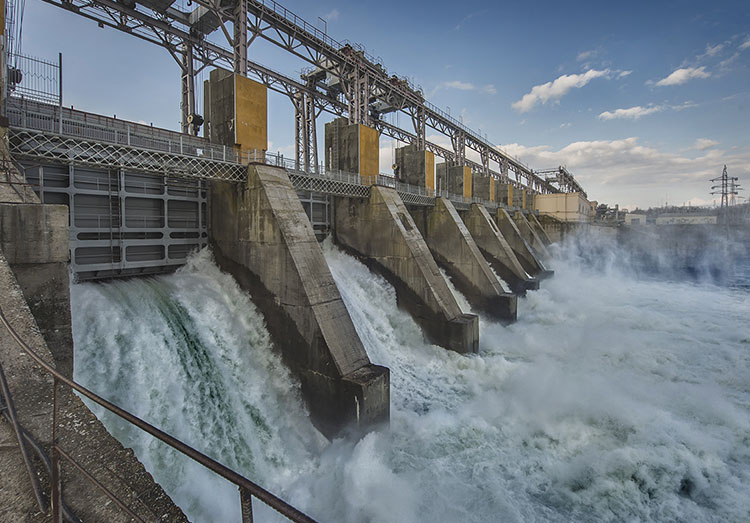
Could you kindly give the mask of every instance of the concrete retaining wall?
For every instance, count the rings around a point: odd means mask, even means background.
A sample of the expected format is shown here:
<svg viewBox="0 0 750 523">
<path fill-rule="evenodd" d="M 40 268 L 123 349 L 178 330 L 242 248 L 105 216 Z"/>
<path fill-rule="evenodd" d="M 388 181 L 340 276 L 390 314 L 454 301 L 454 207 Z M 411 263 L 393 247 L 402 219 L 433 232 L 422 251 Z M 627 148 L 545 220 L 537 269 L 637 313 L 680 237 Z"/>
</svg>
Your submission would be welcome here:
<svg viewBox="0 0 750 523">
<path fill-rule="evenodd" d="M 475 315 L 463 313 L 443 277 L 412 217 L 394 189 L 373 185 L 369 200 L 361 199 L 337 198 L 335 204 L 335 230 L 337 242 L 362 257 L 367 264 L 382 273 L 396 288 L 399 304 L 409 310 L 432 342 L 461 353 L 478 352 L 478 319 Z"/>
<path fill-rule="evenodd" d="M 250 165 L 247 185 L 213 182 L 210 203 L 211 241 L 218 264 L 234 276 L 243 288 L 247 289 L 263 313 L 274 341 L 281 348 L 285 361 L 299 377 L 314 423 L 330 438 L 351 423 L 365 426 L 389 420 L 389 372 L 386 368 L 371 364 L 349 316 L 297 194 L 283 169 L 262 165 Z"/>
<path fill-rule="evenodd" d="M 495 275 L 450 200 L 443 198 L 437 198 L 434 208 L 419 207 L 410 209 L 416 223 L 436 261 L 448 272 L 457 287 L 475 308 L 482 311 L 493 318 L 505 321 L 514 321 L 517 316 L 516 296 L 504 289 L 502 284 Z"/>
<path fill-rule="evenodd" d="M 13 271 L 44 337 L 51 348 L 58 370 L 70 378 L 73 374 L 73 344 L 71 326 L 68 265 L 69 255 L 68 208 L 64 205 L 42 205 L 38 203 L 24 204 L 0 204 L 0 247 Z"/>
</svg>

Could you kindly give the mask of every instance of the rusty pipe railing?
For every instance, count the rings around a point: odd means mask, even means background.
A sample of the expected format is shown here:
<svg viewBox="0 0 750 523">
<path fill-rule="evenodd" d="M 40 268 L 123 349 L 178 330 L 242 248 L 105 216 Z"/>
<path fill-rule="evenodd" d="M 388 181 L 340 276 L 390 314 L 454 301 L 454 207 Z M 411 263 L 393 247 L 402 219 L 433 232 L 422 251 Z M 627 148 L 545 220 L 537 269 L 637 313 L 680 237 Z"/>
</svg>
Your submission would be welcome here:
<svg viewBox="0 0 750 523">
<path fill-rule="evenodd" d="M 77 463 L 57 444 L 57 391 L 59 382 L 67 386 L 128 422 L 187 456 L 238 487 L 240 494 L 240 503 L 243 523 L 249 523 L 253 520 L 251 499 L 255 497 L 293 522 L 314 523 L 314 520 L 294 507 L 243 476 L 199 451 L 114 404 L 61 374 L 38 355 L 19 335 L 12 326 L 0 306 L 0 320 L 16 343 L 43 369 L 53 377 L 52 472 L 52 493 L 51 500 L 53 520 L 57 522 L 62 521 L 62 512 L 60 470 L 60 456 L 69 461 L 89 479 L 93 479 L 83 467 Z M 140 520 L 119 500 L 104 487 L 105 494 L 133 517 Z M 104 486 L 95 482 L 100 489 Z"/>
</svg>

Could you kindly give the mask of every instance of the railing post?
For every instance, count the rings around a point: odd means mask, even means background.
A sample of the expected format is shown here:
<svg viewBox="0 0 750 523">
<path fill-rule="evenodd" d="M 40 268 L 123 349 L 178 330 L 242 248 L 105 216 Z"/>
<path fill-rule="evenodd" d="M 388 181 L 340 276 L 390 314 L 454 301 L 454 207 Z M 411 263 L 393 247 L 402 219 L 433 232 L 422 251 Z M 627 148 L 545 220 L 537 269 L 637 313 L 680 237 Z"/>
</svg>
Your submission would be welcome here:
<svg viewBox="0 0 750 523">
<path fill-rule="evenodd" d="M 242 523 L 253 523 L 252 496 L 247 490 L 240 486 L 239 489 L 240 493 L 241 511 L 241 518 Z"/>
<path fill-rule="evenodd" d="M 181 134 L 180 139 L 180 154 L 184 154 L 183 151 L 183 137 Z"/>
<path fill-rule="evenodd" d="M 223 145 L 223 160 L 226 161 L 226 145 Z"/>
<path fill-rule="evenodd" d="M 58 57 L 59 75 L 59 100 L 58 104 L 59 110 L 59 134 L 62 135 L 63 129 L 63 124 L 62 120 L 63 116 L 63 96 L 62 92 L 63 86 L 62 60 L 62 53 L 60 52 Z"/>
<path fill-rule="evenodd" d="M 53 376 L 53 406 L 52 429 L 51 475 L 51 510 L 54 523 L 62 523 L 62 500 L 60 478 L 60 465 L 57 444 L 57 378 Z"/>
</svg>

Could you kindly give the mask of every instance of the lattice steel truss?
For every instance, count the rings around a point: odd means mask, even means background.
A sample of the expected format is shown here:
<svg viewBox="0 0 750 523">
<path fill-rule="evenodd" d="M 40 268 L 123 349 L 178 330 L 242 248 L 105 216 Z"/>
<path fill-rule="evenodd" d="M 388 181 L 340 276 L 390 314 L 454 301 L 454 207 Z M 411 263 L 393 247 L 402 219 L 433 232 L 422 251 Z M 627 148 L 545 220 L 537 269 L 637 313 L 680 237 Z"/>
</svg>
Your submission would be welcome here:
<svg viewBox="0 0 750 523">
<path fill-rule="evenodd" d="M 17 158 L 43 159 L 67 163 L 75 163 L 103 167 L 131 169 L 160 175 L 193 178 L 212 179 L 236 182 L 246 181 L 247 177 L 247 167 L 233 162 L 194 157 L 145 149 L 132 146 L 112 144 L 78 138 L 67 137 L 39 131 L 14 129 L 9 130 L 10 153 Z"/>
<path fill-rule="evenodd" d="M 164 47 L 181 67 L 183 81 L 183 131 L 192 132 L 188 121 L 195 110 L 194 77 L 207 66 L 221 66 L 252 77 L 273 90 L 287 95 L 293 103 L 301 96 L 311 96 L 315 110 L 348 117 L 349 121 L 373 126 L 386 135 L 431 151 L 450 162 L 471 166 L 474 171 L 541 193 L 559 192 L 563 190 L 584 192 L 571 175 L 565 178 L 563 187 L 557 187 L 451 116 L 425 100 L 421 90 L 403 78 L 388 73 L 379 60 L 368 55 L 361 47 L 335 40 L 272 0 L 195 0 L 196 8 L 190 13 L 174 8 L 171 0 L 142 0 L 138 2 L 103 0 L 43 0 L 49 3 Z M 301 82 L 247 59 L 247 48 L 259 37 L 310 63 L 311 68 Z M 317 143 L 310 140 L 309 119 L 302 110 L 302 121 L 297 142 L 297 165 L 310 165 L 309 156 L 316 156 Z M 383 112 L 403 111 L 413 123 L 414 132 L 394 128 L 379 118 Z M 426 140 L 427 125 L 452 140 L 453 152 Z M 219 29 L 229 47 L 218 44 L 206 37 Z M 466 158 L 467 148 L 480 154 L 481 164 Z M 500 172 L 489 169 L 491 160 L 500 166 Z"/>
<path fill-rule="evenodd" d="M 538 175 L 545 177 L 545 181 L 551 184 L 555 183 L 560 192 L 581 192 L 585 198 L 586 197 L 586 193 L 578 183 L 574 179 L 572 174 L 567 170 L 565 166 L 557 166 L 559 167 L 536 171 Z"/>
<path fill-rule="evenodd" d="M 308 191 L 333 195 L 350 197 L 369 198 L 370 194 L 370 186 L 366 186 L 354 179 L 350 180 L 340 179 L 329 177 L 311 175 L 298 171 L 287 170 L 291 182 L 295 189 L 299 191 Z"/>
</svg>

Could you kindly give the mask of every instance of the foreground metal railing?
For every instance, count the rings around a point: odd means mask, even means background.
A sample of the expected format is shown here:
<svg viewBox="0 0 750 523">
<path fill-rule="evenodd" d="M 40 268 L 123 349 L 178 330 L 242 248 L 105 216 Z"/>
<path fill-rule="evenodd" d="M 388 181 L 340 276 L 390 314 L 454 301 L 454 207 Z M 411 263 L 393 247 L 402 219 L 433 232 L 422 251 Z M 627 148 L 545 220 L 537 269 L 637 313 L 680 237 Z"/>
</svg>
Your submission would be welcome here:
<svg viewBox="0 0 750 523">
<path fill-rule="evenodd" d="M 137 521 L 144 521 L 137 515 L 60 446 L 58 439 L 58 386 L 61 384 L 68 387 L 190 458 L 237 486 L 239 490 L 242 522 L 249 523 L 253 522 L 252 497 L 256 498 L 292 521 L 297 522 L 314 522 L 313 519 L 248 479 L 190 446 L 112 403 L 72 380 L 64 376 L 41 358 L 19 335 L 0 308 L 0 321 L 17 344 L 45 371 L 53 377 L 53 410 L 51 456 L 50 462 L 51 488 L 50 502 L 53 521 L 61 523 L 63 515 L 70 521 L 78 521 L 62 503 L 61 458 L 69 463 L 80 473 L 132 518 Z M 13 426 L 33 484 L 37 488 L 24 443 L 24 432 L 17 419 L 11 398 L 0 367 L 0 383 L 5 402 L 5 408 L 15 421 L 10 422 Z M 35 488 L 35 496 L 42 512 L 47 512 L 48 508 L 40 489 Z"/>
</svg>

